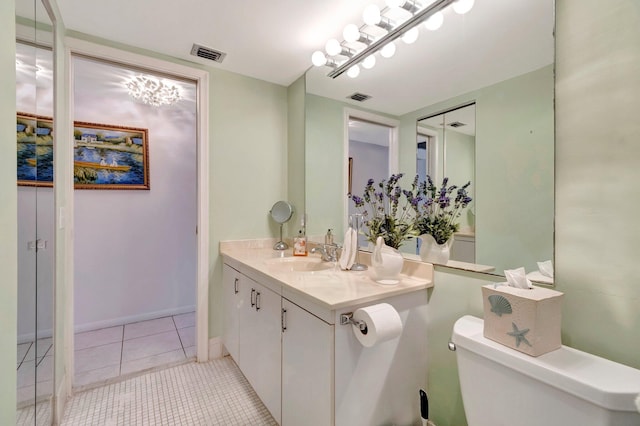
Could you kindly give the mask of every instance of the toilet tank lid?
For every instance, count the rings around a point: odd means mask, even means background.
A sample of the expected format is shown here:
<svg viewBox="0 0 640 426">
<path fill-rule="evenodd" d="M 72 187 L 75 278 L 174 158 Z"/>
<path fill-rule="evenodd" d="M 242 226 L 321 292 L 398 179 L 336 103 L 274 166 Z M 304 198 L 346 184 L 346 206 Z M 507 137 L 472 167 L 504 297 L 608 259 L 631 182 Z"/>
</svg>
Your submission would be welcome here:
<svg viewBox="0 0 640 426">
<path fill-rule="evenodd" d="M 621 411 L 636 411 L 634 399 L 640 394 L 640 370 L 565 346 L 538 357 L 533 357 L 504 346 L 483 336 L 484 320 L 471 316 L 465 316 L 455 321 L 452 339 L 457 349 L 468 350 L 513 370 L 607 409 Z"/>
</svg>

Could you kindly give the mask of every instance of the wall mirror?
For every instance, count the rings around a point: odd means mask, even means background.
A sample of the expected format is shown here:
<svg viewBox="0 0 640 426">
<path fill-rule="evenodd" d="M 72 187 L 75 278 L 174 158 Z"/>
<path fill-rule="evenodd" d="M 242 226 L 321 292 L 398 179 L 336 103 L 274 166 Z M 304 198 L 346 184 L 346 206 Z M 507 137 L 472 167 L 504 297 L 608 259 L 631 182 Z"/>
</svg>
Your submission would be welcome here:
<svg viewBox="0 0 640 426">
<path fill-rule="evenodd" d="M 52 423 L 50 402 L 54 387 L 53 329 L 54 237 L 54 205 L 52 160 L 53 152 L 53 44 L 52 21 L 47 10 L 39 0 L 16 0 L 16 104 L 18 113 L 16 126 L 18 198 L 18 244 L 17 391 L 17 424 L 47 425 Z"/>
<path fill-rule="evenodd" d="M 416 171 L 420 181 L 426 180 L 428 175 L 438 186 L 446 176 L 450 184 L 461 186 L 468 182 L 475 182 L 475 103 L 472 103 L 417 120 L 416 157 Z M 464 266 L 453 262 L 460 262 L 476 264 L 476 269 L 485 272 L 490 272 L 494 270 L 492 266 L 477 264 L 475 256 L 475 208 L 473 202 L 463 211 L 458 220 L 459 231 L 454 235 L 450 256 L 451 265 Z M 471 198 L 475 199 L 475 185 L 468 187 L 468 192 Z M 416 244 L 416 250 L 418 255 L 420 250 L 420 239 Z"/>
<path fill-rule="evenodd" d="M 419 171 L 420 157 L 427 154 L 420 149 L 421 120 L 466 105 L 475 104 L 475 122 L 473 180 L 474 201 L 466 224 L 474 230 L 474 263 L 451 266 L 500 274 L 506 269 L 524 266 L 528 272 L 537 270 L 537 262 L 553 259 L 553 226 L 554 114 L 553 110 L 554 0 L 505 2 L 497 0 L 486 0 L 475 4 L 469 13 L 461 16 L 445 9 L 443 26 L 437 31 L 420 30 L 419 39 L 412 46 L 399 43 L 395 56 L 389 59 L 377 58 L 376 66 L 353 79 L 343 75 L 335 79 L 327 77 L 328 67 L 313 67 L 306 73 L 305 124 L 305 200 L 311 234 L 319 234 L 330 227 L 342 231 L 346 201 L 343 190 L 347 168 L 345 164 L 345 109 L 360 109 L 399 122 L 399 171 L 411 177 Z M 462 155 L 445 152 L 442 148 L 430 160 L 439 180 L 442 176 L 444 160 L 453 171 L 456 158 L 463 162 Z M 349 98 L 355 93 L 370 95 L 363 103 Z M 416 253 L 415 242 L 404 251 Z"/>
</svg>

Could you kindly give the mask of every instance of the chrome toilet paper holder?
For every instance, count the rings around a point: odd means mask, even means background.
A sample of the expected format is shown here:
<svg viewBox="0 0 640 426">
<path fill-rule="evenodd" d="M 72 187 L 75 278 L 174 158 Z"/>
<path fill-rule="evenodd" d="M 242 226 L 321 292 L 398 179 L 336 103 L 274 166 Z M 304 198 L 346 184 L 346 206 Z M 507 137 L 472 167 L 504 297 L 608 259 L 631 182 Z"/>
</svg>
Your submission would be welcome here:
<svg viewBox="0 0 640 426">
<path fill-rule="evenodd" d="M 367 326 L 366 322 L 359 320 L 354 319 L 353 316 L 353 312 L 348 312 L 350 313 L 345 313 L 340 315 L 340 324 L 343 325 L 349 325 L 351 324 L 356 326 L 363 332 L 367 331 Z"/>
</svg>

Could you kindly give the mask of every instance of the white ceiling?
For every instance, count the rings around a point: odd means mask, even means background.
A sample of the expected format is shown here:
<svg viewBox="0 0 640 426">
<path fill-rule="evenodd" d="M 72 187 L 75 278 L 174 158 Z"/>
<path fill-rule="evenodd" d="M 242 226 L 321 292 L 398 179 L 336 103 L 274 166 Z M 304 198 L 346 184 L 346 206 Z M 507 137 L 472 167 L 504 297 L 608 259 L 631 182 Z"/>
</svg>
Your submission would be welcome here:
<svg viewBox="0 0 640 426">
<path fill-rule="evenodd" d="M 362 10 L 371 2 L 384 7 L 384 0 L 240 0 L 236 1 L 166 0 L 57 0 L 66 29 L 84 33 L 287 86 L 301 76 L 311 66 L 310 57 L 314 50 L 322 49 L 328 38 L 342 39 L 342 30 L 347 23 L 362 24 Z M 378 57 L 378 63 L 373 70 L 363 70 L 355 81 L 344 75 L 332 80 L 324 75 L 330 70 L 325 67 L 315 68 L 307 75 L 307 91 L 342 100 L 356 90 L 373 96 L 363 107 L 399 115 L 470 90 L 539 68 L 553 62 L 553 0 L 477 0 L 474 8 L 466 15 L 457 15 L 449 9 L 445 11 L 445 24 L 436 33 L 422 30 L 417 42 L 409 46 L 398 43 L 397 55 L 387 60 Z M 219 64 L 189 55 L 193 42 L 228 53 L 223 63 Z M 34 8 L 28 0 L 16 0 L 16 13 L 26 14 Z"/>
</svg>

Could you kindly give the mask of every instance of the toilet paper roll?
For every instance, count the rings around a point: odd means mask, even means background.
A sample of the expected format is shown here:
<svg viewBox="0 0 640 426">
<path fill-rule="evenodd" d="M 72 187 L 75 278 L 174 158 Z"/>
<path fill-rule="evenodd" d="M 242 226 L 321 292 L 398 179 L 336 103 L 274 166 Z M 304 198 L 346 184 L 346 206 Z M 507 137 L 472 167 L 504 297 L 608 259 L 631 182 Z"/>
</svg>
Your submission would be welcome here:
<svg viewBox="0 0 640 426">
<path fill-rule="evenodd" d="M 390 304 L 384 303 L 374 305 L 358 309 L 353 313 L 353 319 L 357 321 L 363 321 L 366 325 L 365 331 L 361 329 L 353 324 L 352 328 L 353 332 L 360 343 L 366 347 L 371 347 L 379 343 L 398 337 L 401 333 L 403 328 L 402 321 L 398 312 Z"/>
</svg>

